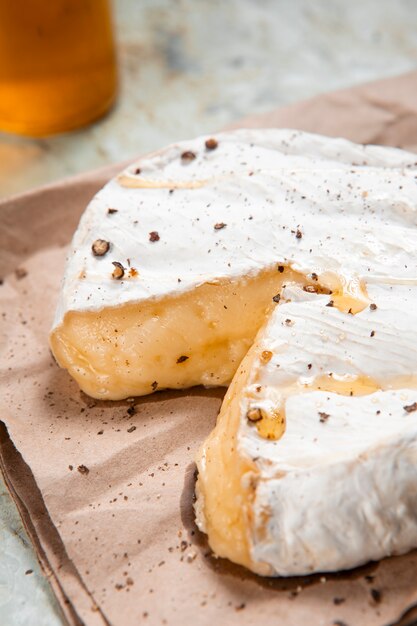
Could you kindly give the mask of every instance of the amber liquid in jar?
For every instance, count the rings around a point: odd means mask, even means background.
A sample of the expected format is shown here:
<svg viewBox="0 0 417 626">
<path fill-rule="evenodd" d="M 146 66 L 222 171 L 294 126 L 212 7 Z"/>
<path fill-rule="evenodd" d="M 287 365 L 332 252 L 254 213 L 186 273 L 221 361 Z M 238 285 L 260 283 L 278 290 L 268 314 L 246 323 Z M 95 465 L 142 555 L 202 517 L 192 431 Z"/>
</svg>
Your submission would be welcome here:
<svg viewBox="0 0 417 626">
<path fill-rule="evenodd" d="M 35 136 L 41 136 L 71 130 L 89 123 L 104 114 L 114 102 L 116 91 L 116 65 L 110 6 L 108 0 L 0 0 L 0 130 Z"/>
</svg>

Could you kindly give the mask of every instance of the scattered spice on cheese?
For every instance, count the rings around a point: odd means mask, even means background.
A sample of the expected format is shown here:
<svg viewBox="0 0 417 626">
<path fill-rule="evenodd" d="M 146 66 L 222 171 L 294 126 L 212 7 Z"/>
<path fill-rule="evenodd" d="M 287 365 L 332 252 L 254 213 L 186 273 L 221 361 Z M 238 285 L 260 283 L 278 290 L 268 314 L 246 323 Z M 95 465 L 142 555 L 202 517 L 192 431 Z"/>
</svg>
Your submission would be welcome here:
<svg viewBox="0 0 417 626">
<path fill-rule="evenodd" d="M 149 234 L 149 241 L 152 242 L 156 242 L 160 240 L 160 237 L 158 232 L 156 231 L 151 231 Z"/>
<path fill-rule="evenodd" d="M 92 251 L 95 256 L 99 256 L 99 257 L 103 256 L 109 251 L 110 247 L 110 242 L 107 241 L 102 239 L 98 239 L 93 242 L 92 247 Z"/>
<path fill-rule="evenodd" d="M 196 154 L 194 152 L 190 151 L 184 151 L 181 155 L 181 160 L 186 163 L 186 162 L 190 162 L 192 161 L 196 158 Z"/>
<path fill-rule="evenodd" d="M 124 267 L 123 266 L 120 262 L 114 261 L 111 263 L 113 264 L 115 268 L 112 273 L 112 277 L 117 280 L 119 280 L 123 278 L 125 271 Z"/>
<path fill-rule="evenodd" d="M 216 139 L 212 138 L 205 140 L 205 146 L 207 150 L 213 150 L 217 148 L 218 147 L 218 143 Z"/>
<path fill-rule="evenodd" d="M 246 416 L 248 420 L 252 422 L 256 422 L 262 419 L 263 417 L 262 409 L 260 408 L 252 408 L 247 411 L 247 412 Z"/>
</svg>

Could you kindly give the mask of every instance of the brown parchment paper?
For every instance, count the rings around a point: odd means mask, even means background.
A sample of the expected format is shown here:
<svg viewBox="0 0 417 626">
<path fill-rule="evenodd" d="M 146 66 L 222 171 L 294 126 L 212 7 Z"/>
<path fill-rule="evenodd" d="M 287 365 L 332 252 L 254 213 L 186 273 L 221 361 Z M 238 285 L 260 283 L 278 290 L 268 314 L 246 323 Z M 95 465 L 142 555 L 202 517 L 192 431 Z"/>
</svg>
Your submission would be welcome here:
<svg viewBox="0 0 417 626">
<path fill-rule="evenodd" d="M 0 204 L 1 335 L 0 340 L 0 462 L 4 477 L 69 624 L 131 626 L 141 624 L 160 625 L 250 624 L 298 626 L 305 625 L 410 625 L 417 619 L 413 604 L 417 602 L 417 552 L 371 564 L 351 572 L 287 579 L 262 579 L 211 555 L 204 537 L 195 529 L 192 506 L 195 476 L 193 461 L 196 448 L 213 427 L 225 390 L 196 388 L 182 393 L 161 392 L 135 401 L 133 415 L 128 402 L 97 402 L 83 395 L 67 373 L 57 367 L 50 354 L 47 340 L 65 260 L 66 247 L 88 200 L 121 166 L 117 165 L 13 198 Z M 417 150 L 417 72 L 324 96 L 244 121 L 235 126 L 286 126 L 347 137 L 356 141 L 396 145 Z"/>
</svg>

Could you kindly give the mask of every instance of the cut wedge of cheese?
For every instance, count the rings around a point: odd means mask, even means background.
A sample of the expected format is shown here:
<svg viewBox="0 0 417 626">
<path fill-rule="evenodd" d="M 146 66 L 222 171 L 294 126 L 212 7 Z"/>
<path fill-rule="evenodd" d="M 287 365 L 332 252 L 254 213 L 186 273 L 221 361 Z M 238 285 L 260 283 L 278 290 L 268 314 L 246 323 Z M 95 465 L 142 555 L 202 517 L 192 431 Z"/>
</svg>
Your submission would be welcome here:
<svg viewBox="0 0 417 626">
<path fill-rule="evenodd" d="M 406 323 L 401 314 L 404 303 L 412 307 L 413 287 L 373 287 L 371 292 L 379 304 L 376 310 L 369 308 L 356 315 L 347 315 L 328 305 L 330 296 L 307 293 L 291 285 L 283 290 L 281 304 L 274 311 L 238 370 L 226 395 L 216 427 L 203 446 L 198 456 L 197 520 L 201 529 L 208 533 L 210 544 L 217 555 L 228 558 L 260 574 L 285 576 L 346 569 L 393 554 L 401 554 L 417 546 L 417 375 L 417 347 L 403 331 L 405 326 L 417 324 L 417 313 L 415 306 Z"/>
<path fill-rule="evenodd" d="M 198 526 L 206 531 L 213 551 L 264 575 L 291 575 L 346 568 L 417 546 L 417 379 L 416 325 L 417 321 L 417 156 L 396 149 L 366 146 L 290 130 L 242 130 L 174 145 L 140 160 L 103 188 L 87 207 L 72 243 L 50 342 L 56 359 L 91 397 L 120 399 L 161 389 L 230 384 L 214 431 L 200 451 L 196 509 Z"/>
</svg>

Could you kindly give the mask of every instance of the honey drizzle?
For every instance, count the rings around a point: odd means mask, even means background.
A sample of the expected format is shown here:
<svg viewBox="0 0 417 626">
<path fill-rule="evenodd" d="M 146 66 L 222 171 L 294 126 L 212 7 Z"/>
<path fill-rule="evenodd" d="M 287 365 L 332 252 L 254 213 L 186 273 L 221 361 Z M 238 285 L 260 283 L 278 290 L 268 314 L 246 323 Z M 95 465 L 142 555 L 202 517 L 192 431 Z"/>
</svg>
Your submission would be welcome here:
<svg viewBox="0 0 417 626">
<path fill-rule="evenodd" d="M 277 440 L 285 433 L 285 410 L 280 409 L 269 413 L 262 411 L 263 415 L 261 419 L 255 423 L 258 433 L 262 438 L 272 440 Z"/>
<path fill-rule="evenodd" d="M 283 389 L 282 396 L 282 405 L 285 405 L 285 401 L 292 395 L 297 395 L 301 393 L 308 393 L 316 391 L 321 391 L 344 396 L 357 397 L 370 395 L 378 391 L 384 391 L 408 388 L 413 388 L 417 389 L 417 375 L 401 376 L 396 377 L 388 384 L 380 384 L 370 377 L 364 375 L 358 376 L 346 376 L 342 378 L 337 378 L 331 373 L 316 377 L 311 383 L 302 384 L 296 383 Z M 254 423 L 260 436 L 265 439 L 276 440 L 280 439 L 284 435 L 286 422 L 285 407 L 282 406 L 269 412 L 263 408 L 261 409 L 262 417 Z"/>
<path fill-rule="evenodd" d="M 334 306 L 340 311 L 344 313 L 349 313 L 354 315 L 362 311 L 370 304 L 370 300 L 366 288 L 364 281 L 358 278 L 355 278 L 347 280 L 343 276 L 339 276 L 341 286 L 333 290 L 332 297 Z"/>
<path fill-rule="evenodd" d="M 191 181 L 193 180 L 183 181 L 161 180 L 146 179 L 139 177 L 135 177 L 123 174 L 122 174 L 117 177 L 117 182 L 122 186 L 128 188 L 169 189 L 195 189 L 200 188 L 207 184 L 208 180 L 199 180 Z"/>
</svg>

